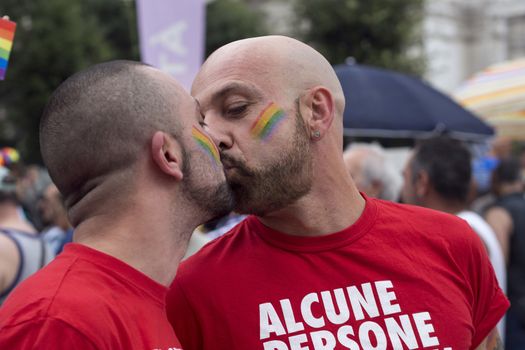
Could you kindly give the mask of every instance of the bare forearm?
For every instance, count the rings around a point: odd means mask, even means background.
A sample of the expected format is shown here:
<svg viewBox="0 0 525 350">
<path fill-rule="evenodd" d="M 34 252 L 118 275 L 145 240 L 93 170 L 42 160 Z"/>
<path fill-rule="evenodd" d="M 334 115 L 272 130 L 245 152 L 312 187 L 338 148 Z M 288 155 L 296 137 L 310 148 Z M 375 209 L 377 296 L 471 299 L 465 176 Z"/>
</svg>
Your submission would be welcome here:
<svg viewBox="0 0 525 350">
<path fill-rule="evenodd" d="M 498 332 L 496 328 L 494 328 L 484 341 L 475 349 L 478 350 L 504 350 L 504 347 Z"/>
</svg>

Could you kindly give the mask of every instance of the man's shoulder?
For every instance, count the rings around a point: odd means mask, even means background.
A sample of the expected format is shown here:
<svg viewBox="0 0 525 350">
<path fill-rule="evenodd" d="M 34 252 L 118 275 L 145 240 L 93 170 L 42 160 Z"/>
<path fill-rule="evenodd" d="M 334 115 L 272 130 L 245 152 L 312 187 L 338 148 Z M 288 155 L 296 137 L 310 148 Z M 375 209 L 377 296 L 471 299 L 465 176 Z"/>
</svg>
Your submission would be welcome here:
<svg viewBox="0 0 525 350">
<path fill-rule="evenodd" d="M 47 317 L 50 308 L 60 291 L 62 282 L 66 273 L 66 268 L 60 268 L 61 262 L 55 260 L 19 284 L 15 290 L 8 296 L 0 311 L 0 327 L 11 324 L 23 323 L 35 319 L 43 318 Z"/>
<path fill-rule="evenodd" d="M 116 326 L 121 326 L 126 323 L 119 318 L 119 314 L 124 307 L 118 302 L 125 297 L 120 290 L 119 293 L 105 285 L 105 274 L 95 270 L 86 268 L 81 260 L 64 261 L 56 260 L 23 282 L 8 298 L 0 310 L 0 334 L 2 329 L 10 329 L 14 338 L 19 334 L 24 334 L 25 330 L 37 327 L 45 327 L 46 338 L 54 339 L 54 334 L 63 330 L 79 341 L 99 339 L 112 339 L 117 336 L 115 332 Z"/>
<path fill-rule="evenodd" d="M 447 224 L 458 225 L 462 226 L 462 220 L 456 216 L 451 214 L 436 210 L 415 205 L 396 203 L 384 200 L 374 199 L 379 209 L 380 215 L 383 217 L 397 217 L 404 221 L 410 218 L 412 223 L 420 223 L 420 222 L 428 224 L 429 221 L 434 222 L 446 222 Z"/>
<path fill-rule="evenodd" d="M 33 318 L 52 318 L 57 317 L 66 319 L 70 317 L 77 320 L 80 313 L 98 312 L 104 300 L 104 291 L 99 290 L 91 283 L 86 283 L 91 277 L 86 275 L 84 270 L 78 271 L 76 259 L 63 259 L 59 257 L 21 283 L 9 296 L 4 303 L 0 312 L 0 325 L 7 323 L 11 324 L 24 322 Z"/>
<path fill-rule="evenodd" d="M 472 244 L 472 240 L 479 239 L 473 231 L 469 224 L 463 219 L 455 215 L 431 209 L 413 205 L 395 203 L 379 200 L 377 200 L 378 210 L 378 223 L 376 228 L 382 228 L 389 232 L 395 231 L 402 235 L 406 240 L 414 240 L 420 243 L 428 242 L 436 248 L 453 245 L 457 245 L 462 246 Z"/>
<path fill-rule="evenodd" d="M 14 324 L 4 325 L 0 326 L 0 348 L 5 349 L 32 349 L 49 348 L 50 346 L 54 349 L 68 349 L 72 348 L 79 349 L 93 349 L 100 348 L 95 344 L 94 339 L 88 337 L 73 325 L 63 320 L 50 317 L 43 318 L 41 317 Z"/>
<path fill-rule="evenodd" d="M 473 211 L 467 210 L 466 210 L 457 214 L 458 217 L 466 221 L 476 232 L 481 231 L 488 231 L 492 233 L 493 235 L 493 231 L 484 218 L 482 217 L 477 213 Z"/>
</svg>

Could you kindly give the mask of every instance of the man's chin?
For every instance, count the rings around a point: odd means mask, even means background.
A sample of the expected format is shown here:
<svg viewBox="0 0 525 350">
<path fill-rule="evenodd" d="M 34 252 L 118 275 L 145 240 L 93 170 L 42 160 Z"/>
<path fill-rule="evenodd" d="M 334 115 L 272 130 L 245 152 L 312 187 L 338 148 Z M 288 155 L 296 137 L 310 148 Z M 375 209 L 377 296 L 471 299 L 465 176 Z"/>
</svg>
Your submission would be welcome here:
<svg viewBox="0 0 525 350">
<path fill-rule="evenodd" d="M 247 178 L 248 177 L 244 175 L 236 168 L 232 168 L 225 171 L 225 176 L 226 180 L 230 186 L 238 185 L 238 186 L 242 185 L 246 182 Z"/>
<path fill-rule="evenodd" d="M 225 181 L 217 186 L 210 208 L 209 212 L 213 218 L 217 218 L 223 216 L 227 214 L 233 210 L 235 205 L 235 197 L 233 192 L 230 186 L 227 181 Z"/>
</svg>

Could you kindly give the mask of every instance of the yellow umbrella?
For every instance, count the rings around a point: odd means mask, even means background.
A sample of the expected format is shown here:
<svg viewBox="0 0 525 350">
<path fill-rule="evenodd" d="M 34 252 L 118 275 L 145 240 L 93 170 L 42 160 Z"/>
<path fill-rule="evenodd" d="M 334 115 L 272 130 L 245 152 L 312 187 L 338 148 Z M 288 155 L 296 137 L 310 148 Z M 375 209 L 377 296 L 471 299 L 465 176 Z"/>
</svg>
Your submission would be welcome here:
<svg viewBox="0 0 525 350">
<path fill-rule="evenodd" d="M 515 60 L 499 63 L 491 66 L 476 74 L 462 85 L 454 94 L 454 97 L 465 107 L 469 109 L 481 117 L 495 127 L 498 136 L 506 136 L 518 140 L 525 140 L 525 58 L 521 58 Z"/>
</svg>

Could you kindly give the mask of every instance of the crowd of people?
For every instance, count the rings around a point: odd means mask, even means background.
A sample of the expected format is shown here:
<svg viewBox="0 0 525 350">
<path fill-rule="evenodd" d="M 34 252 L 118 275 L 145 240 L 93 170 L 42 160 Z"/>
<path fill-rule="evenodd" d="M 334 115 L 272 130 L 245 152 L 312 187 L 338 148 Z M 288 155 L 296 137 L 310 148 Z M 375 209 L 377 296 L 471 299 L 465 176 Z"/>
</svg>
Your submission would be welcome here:
<svg viewBox="0 0 525 350">
<path fill-rule="evenodd" d="M 465 220 L 479 236 L 486 249 L 500 287 L 508 295 L 511 305 L 507 317 L 500 321 L 498 329 L 503 338 L 507 337 L 507 349 L 520 349 L 525 347 L 525 334 L 523 305 L 525 294 L 525 265 L 522 260 L 525 249 L 522 242 L 525 222 L 525 175 L 524 150 L 519 148 L 515 154 L 508 139 L 495 139 L 489 152 L 494 164 L 490 177 L 491 181 L 487 191 L 480 191 L 473 176 L 473 166 L 474 160 L 469 145 L 445 136 L 439 136 L 417 142 L 402 172 L 397 171 L 395 166 L 387 158 L 383 149 L 377 144 L 358 144 L 347 149 L 344 154 L 348 170 L 360 191 L 374 197 L 416 205 L 453 214 Z M 387 195 L 383 188 L 393 191 L 394 195 Z M 374 156 L 363 157 L 358 154 L 373 154 Z M 403 179 L 400 183 L 396 177 L 402 175 Z M 382 157 L 380 162 L 376 161 L 377 157 Z"/>
<path fill-rule="evenodd" d="M 16 149 L 9 147 L 5 147 L 0 150 L 0 250 L 0 305 L 11 291 L 22 281 L 51 261 L 61 250 L 64 245 L 72 240 L 72 228 L 68 221 L 67 214 L 61 196 L 44 168 L 36 165 L 25 166 Z"/>
<path fill-rule="evenodd" d="M 402 173 L 390 161 L 379 144 L 352 143 L 344 150 L 342 124 L 345 101 L 341 86 L 329 62 L 318 51 L 294 39 L 279 35 L 237 40 L 218 49 L 204 63 L 194 81 L 190 95 L 170 76 L 146 65 L 125 60 L 99 64 L 75 74 L 60 85 L 49 100 L 40 122 L 40 146 L 46 169 L 24 166 L 18 156 L 4 162 L 0 170 L 0 304 L 0 349 L 181 349 L 189 350 L 396 349 L 503 349 L 503 339 L 510 350 L 525 348 L 525 228 L 524 172 L 522 164 L 508 154 L 500 156 L 493 171 L 491 192 L 478 199 L 472 173 L 472 157 L 468 145 L 443 135 L 417 142 Z"/>
</svg>

